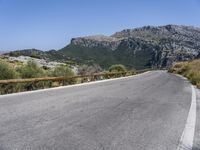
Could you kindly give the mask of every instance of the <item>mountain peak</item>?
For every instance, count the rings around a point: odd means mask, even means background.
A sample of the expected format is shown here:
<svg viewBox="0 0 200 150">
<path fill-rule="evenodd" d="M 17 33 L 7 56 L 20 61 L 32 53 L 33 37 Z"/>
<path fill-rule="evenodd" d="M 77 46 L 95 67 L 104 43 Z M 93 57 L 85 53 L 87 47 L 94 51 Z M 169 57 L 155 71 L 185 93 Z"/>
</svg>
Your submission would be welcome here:
<svg viewBox="0 0 200 150">
<path fill-rule="evenodd" d="M 192 39 L 190 38 L 194 38 L 199 39 L 200 35 L 200 28 L 195 27 L 191 26 L 177 25 L 168 24 L 170 25 L 160 26 L 146 26 L 138 28 L 132 29 L 126 29 L 119 32 L 117 32 L 110 37 L 119 38 L 127 38 L 134 37 L 146 40 L 158 38 L 160 39 L 161 38 L 165 39 L 166 38 L 173 38 L 178 39 L 178 37 L 182 36 Z"/>
</svg>

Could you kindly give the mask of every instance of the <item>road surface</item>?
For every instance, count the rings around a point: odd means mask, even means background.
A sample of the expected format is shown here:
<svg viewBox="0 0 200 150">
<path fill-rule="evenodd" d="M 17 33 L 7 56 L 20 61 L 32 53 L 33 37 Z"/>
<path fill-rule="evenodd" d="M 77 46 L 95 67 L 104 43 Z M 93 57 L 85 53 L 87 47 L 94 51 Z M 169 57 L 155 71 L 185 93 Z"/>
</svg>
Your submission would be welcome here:
<svg viewBox="0 0 200 150">
<path fill-rule="evenodd" d="M 0 150 L 176 150 L 178 146 L 185 127 L 191 103 L 191 96 L 192 92 L 190 83 L 180 77 L 168 73 L 164 71 L 154 71 L 131 77 L 108 81 L 77 86 L 68 87 L 18 94 L 13 94 L 5 96 L 0 96 Z M 195 150 L 199 150 L 198 145 L 198 136 L 195 130 L 194 141 Z M 199 129 L 199 126 L 195 128 Z"/>
</svg>

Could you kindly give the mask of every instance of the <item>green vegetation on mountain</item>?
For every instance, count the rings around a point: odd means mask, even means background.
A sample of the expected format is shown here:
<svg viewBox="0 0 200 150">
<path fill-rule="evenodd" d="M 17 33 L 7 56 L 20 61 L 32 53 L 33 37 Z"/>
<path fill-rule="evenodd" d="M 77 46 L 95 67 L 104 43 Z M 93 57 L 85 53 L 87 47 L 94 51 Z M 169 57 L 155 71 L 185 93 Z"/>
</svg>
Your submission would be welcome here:
<svg viewBox="0 0 200 150">
<path fill-rule="evenodd" d="M 91 65 L 96 63 L 97 64 L 104 68 L 108 67 L 111 63 L 116 63 L 116 61 L 112 53 L 109 49 L 105 48 L 97 48 L 99 47 L 93 48 L 86 48 L 82 46 L 72 44 L 64 48 L 59 51 L 60 52 L 74 60 L 80 63 Z"/>
</svg>

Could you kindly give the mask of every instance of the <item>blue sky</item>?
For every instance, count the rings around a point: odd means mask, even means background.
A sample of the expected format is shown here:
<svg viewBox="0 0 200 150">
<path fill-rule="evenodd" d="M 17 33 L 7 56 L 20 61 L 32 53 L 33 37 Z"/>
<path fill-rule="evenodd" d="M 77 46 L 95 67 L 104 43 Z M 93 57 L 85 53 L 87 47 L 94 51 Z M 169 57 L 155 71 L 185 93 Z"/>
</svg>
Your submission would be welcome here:
<svg viewBox="0 0 200 150">
<path fill-rule="evenodd" d="M 119 31 L 123 29 L 132 28 L 148 25 L 156 25 L 154 26 L 169 24 L 173 24 L 190 25 L 200 27 L 200 0 L 0 0 L 0 50 L 13 50 L 31 48 L 35 48 L 44 50 L 55 49 L 59 49 L 67 45 L 73 37 L 83 36 L 97 34 L 101 34 L 110 35 L 117 31 Z"/>
</svg>

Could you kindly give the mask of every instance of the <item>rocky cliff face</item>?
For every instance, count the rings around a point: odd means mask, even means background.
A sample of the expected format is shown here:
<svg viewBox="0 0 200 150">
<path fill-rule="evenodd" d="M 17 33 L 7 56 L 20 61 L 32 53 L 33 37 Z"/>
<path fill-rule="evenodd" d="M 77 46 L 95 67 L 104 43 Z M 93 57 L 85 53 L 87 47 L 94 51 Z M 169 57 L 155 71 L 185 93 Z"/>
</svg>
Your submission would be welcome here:
<svg viewBox="0 0 200 150">
<path fill-rule="evenodd" d="M 101 35 L 95 35 L 97 36 L 92 36 L 84 37 L 74 38 L 71 40 L 71 44 L 78 45 L 85 47 L 93 48 L 98 47 L 102 47 L 107 48 L 113 50 L 117 49 L 117 47 L 118 47 L 120 43 L 120 39 L 118 38 L 112 37 Z"/>
<path fill-rule="evenodd" d="M 150 26 L 146 26 L 141 28 L 131 29 L 127 29 L 116 33 L 111 36 L 104 36 L 100 35 L 96 36 L 83 37 L 75 38 L 71 40 L 71 44 L 61 50 L 64 54 L 69 55 L 73 57 L 83 57 L 80 59 L 90 59 L 84 56 L 74 54 L 77 48 L 82 50 L 80 53 L 86 50 L 88 55 L 97 51 L 102 51 L 102 53 L 107 53 L 109 56 L 111 52 L 114 57 L 107 57 L 102 61 L 99 62 L 97 57 L 91 61 L 96 61 L 101 64 L 105 62 L 116 63 L 121 63 L 126 65 L 130 67 L 142 68 L 149 67 L 156 67 L 161 68 L 170 66 L 173 62 L 194 59 L 200 57 L 200 28 L 197 28 L 189 26 L 167 25 L 158 27 Z M 99 57 L 103 57 L 100 53 Z M 106 60 L 110 58 L 112 60 Z"/>
</svg>

